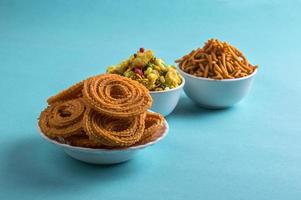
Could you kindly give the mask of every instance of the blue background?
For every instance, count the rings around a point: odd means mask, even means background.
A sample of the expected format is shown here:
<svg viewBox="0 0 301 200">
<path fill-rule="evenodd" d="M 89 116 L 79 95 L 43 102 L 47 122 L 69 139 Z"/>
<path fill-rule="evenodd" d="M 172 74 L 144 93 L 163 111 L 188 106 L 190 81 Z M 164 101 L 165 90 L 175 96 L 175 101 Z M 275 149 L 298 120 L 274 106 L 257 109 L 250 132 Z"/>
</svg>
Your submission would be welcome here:
<svg viewBox="0 0 301 200">
<path fill-rule="evenodd" d="M 301 132 L 300 128 L 301 100 L 300 62 L 301 48 L 300 35 L 301 1 L 240 1 L 236 0 L 202 1 L 28 1 L 8 1 L 0 0 L 0 89 L 1 93 L 0 110 L 0 199 L 142 199 L 158 199 L 255 200 L 301 199 Z M 37 133 L 36 123 L 39 113 L 46 105 L 45 101 L 47 97 L 72 84 L 91 75 L 97 74 L 105 71 L 106 66 L 117 63 L 126 58 L 140 47 L 151 48 L 169 64 L 192 49 L 203 45 L 206 40 L 212 37 L 227 41 L 241 49 L 253 64 L 259 64 L 260 68 L 251 92 L 247 98 L 235 107 L 226 110 L 212 111 L 197 107 L 183 94 L 176 109 L 167 119 L 170 124 L 170 135 L 162 142 L 142 152 L 133 160 L 124 164 L 112 166 L 95 166 L 82 163 L 70 158 L 59 149 L 43 140 Z"/>
</svg>

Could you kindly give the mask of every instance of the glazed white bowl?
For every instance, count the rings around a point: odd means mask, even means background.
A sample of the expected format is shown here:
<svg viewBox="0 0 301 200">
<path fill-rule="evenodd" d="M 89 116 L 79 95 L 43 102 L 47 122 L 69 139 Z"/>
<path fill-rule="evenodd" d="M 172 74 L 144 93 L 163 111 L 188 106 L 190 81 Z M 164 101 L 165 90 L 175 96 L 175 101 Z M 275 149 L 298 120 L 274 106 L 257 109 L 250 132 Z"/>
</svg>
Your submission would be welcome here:
<svg viewBox="0 0 301 200">
<path fill-rule="evenodd" d="M 175 108 L 178 103 L 183 87 L 185 84 L 185 80 L 182 76 L 182 84 L 177 87 L 169 90 L 161 91 L 150 91 L 150 94 L 153 100 L 153 104 L 151 108 L 152 111 L 157 112 L 165 116 L 169 115 Z"/>
<path fill-rule="evenodd" d="M 166 128 L 163 134 L 155 140 L 150 142 L 146 144 L 130 147 L 123 149 L 97 149 L 72 146 L 68 144 L 64 144 L 50 139 L 47 137 L 39 130 L 40 135 L 46 140 L 50 142 L 58 147 L 62 148 L 68 155 L 77 160 L 79 160 L 87 163 L 96 164 L 115 164 L 124 162 L 129 160 L 133 158 L 139 151 L 156 143 L 165 138 L 169 131 L 169 126 L 166 120 L 165 121 L 165 126 Z"/>
<path fill-rule="evenodd" d="M 248 94 L 251 88 L 254 78 L 255 74 L 257 73 L 257 69 L 250 75 L 241 78 L 233 79 L 216 80 L 207 78 L 197 77 L 187 73 L 179 69 L 179 71 L 186 81 L 184 88 L 184 90 L 187 96 L 199 105 L 206 108 L 213 109 L 220 109 L 230 107 L 239 102 Z"/>
</svg>

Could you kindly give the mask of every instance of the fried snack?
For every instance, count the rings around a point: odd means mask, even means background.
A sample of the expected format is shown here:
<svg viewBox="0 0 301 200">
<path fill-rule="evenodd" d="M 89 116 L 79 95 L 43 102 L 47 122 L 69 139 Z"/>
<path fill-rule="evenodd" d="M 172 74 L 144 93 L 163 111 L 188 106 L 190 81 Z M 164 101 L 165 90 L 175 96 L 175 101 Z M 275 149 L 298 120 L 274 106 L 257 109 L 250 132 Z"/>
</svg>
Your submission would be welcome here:
<svg viewBox="0 0 301 200">
<path fill-rule="evenodd" d="M 164 132 L 165 132 L 166 128 L 166 127 L 163 123 L 162 127 L 156 128 L 158 129 L 153 129 L 150 136 L 141 140 L 134 145 L 134 146 L 146 144 L 150 142 L 154 141 L 160 137 L 161 137 Z"/>
<path fill-rule="evenodd" d="M 152 50 L 144 50 L 144 48 L 140 48 L 139 51 L 134 54 L 127 59 L 116 65 L 110 66 L 107 69 L 107 73 L 116 74 L 133 79 L 144 85 L 149 91 L 162 91 L 172 89 L 178 87 L 182 82 L 182 78 L 178 72 L 175 66 L 166 64 L 162 59 L 156 57 Z"/>
<path fill-rule="evenodd" d="M 50 97 L 47 101 L 49 105 L 53 104 L 57 102 L 69 100 L 74 99 L 81 97 L 82 97 L 82 91 L 84 83 L 84 81 L 80 81 L 82 82 L 76 83 L 76 84 L 72 86 L 67 89 L 60 92 L 56 95 Z"/>
<path fill-rule="evenodd" d="M 147 112 L 145 119 L 145 127 L 144 132 L 141 138 L 141 141 L 146 140 L 146 141 L 150 139 L 156 130 L 157 130 L 163 127 L 164 125 L 164 117 L 161 115 L 157 113 Z"/>
<path fill-rule="evenodd" d="M 86 133 L 84 133 L 80 135 L 73 135 L 69 137 L 65 138 L 64 139 L 64 143 L 66 143 L 70 145 L 75 146 L 91 148 L 107 148 L 103 144 L 96 140 L 91 139 Z"/>
<path fill-rule="evenodd" d="M 77 84 L 48 99 L 48 106 L 45 110 L 41 112 L 39 120 L 39 127 L 44 134 L 51 139 L 64 144 L 75 146 L 91 148 L 112 149 L 123 149 L 128 147 L 146 143 L 152 141 L 161 136 L 164 131 L 164 119 L 161 115 L 153 113 L 148 113 L 147 109 L 151 106 L 152 100 L 148 90 L 144 86 L 137 82 L 128 78 L 113 74 L 106 74 L 92 77 Z"/>
<path fill-rule="evenodd" d="M 91 139 L 96 140 L 100 142 L 106 146 L 113 147 L 122 147 L 129 146 L 139 141 L 143 134 L 144 129 L 144 125 L 145 113 L 133 117 L 123 118 L 118 118 L 103 114 L 96 111 L 90 108 L 84 115 L 83 124 L 84 129 L 87 134 Z"/>
<path fill-rule="evenodd" d="M 150 107 L 152 103 L 152 99 L 147 89 L 137 82 L 128 78 L 113 74 L 104 74 L 87 79 L 84 83 L 83 96 L 87 105 L 102 114 L 119 118 L 126 117 L 131 117 L 139 115 L 146 112 L 146 110 Z"/>
<path fill-rule="evenodd" d="M 257 67 L 250 64 L 242 52 L 233 46 L 226 42 L 222 42 L 216 39 L 209 39 L 205 44 L 203 48 L 199 48 L 192 51 L 190 53 L 175 61 L 184 72 L 191 74 L 198 77 L 202 77 L 214 79 L 230 79 L 239 78 L 250 75 L 254 72 Z"/>
<path fill-rule="evenodd" d="M 51 138 L 60 137 L 68 137 L 72 135 L 78 134 L 82 128 L 82 121 L 83 117 L 86 107 L 81 97 L 77 99 L 71 100 L 63 102 L 59 102 L 49 105 L 45 110 L 41 112 L 39 120 L 39 126 L 42 132 L 47 136 Z"/>
</svg>

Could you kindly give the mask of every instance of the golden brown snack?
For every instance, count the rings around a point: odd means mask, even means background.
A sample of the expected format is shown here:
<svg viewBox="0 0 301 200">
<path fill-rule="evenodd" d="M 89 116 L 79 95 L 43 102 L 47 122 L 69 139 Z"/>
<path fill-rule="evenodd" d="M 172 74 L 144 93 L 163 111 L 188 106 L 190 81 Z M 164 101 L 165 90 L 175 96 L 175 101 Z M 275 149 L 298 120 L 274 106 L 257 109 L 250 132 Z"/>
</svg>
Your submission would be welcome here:
<svg viewBox="0 0 301 200">
<path fill-rule="evenodd" d="M 205 44 L 203 48 L 199 48 L 193 51 L 179 59 L 175 62 L 179 63 L 179 67 L 185 72 L 191 74 L 195 76 L 216 79 L 230 79 L 239 78 L 250 75 L 254 72 L 257 67 L 250 64 L 242 52 L 233 46 L 226 42 L 222 42 L 216 39 L 210 39 Z"/>
<path fill-rule="evenodd" d="M 82 147 L 108 149 L 121 149 L 136 145 L 143 144 L 152 141 L 164 133 L 164 119 L 161 115 L 153 113 L 147 113 L 148 108 L 151 106 L 152 100 L 148 90 L 141 84 L 131 79 L 112 74 L 105 74 L 92 77 L 73 86 L 48 99 L 49 106 L 41 112 L 39 120 L 39 126 L 42 132 L 48 137 L 61 143 Z M 148 118 L 145 118 L 147 114 Z"/>
<path fill-rule="evenodd" d="M 84 115 L 83 124 L 84 129 L 87 134 L 92 139 L 96 140 L 100 142 L 106 146 L 115 147 L 120 147 L 129 146 L 139 141 L 143 133 L 144 129 L 144 123 L 145 115 L 144 113 L 133 117 L 123 118 L 118 118 L 102 114 L 90 108 Z"/>
<path fill-rule="evenodd" d="M 82 80 L 81 82 L 77 83 L 74 85 L 60 92 L 56 95 L 50 97 L 47 101 L 49 105 L 53 104 L 57 102 L 69 100 L 77 98 L 82 97 L 82 91 L 84 83 Z"/>
<path fill-rule="evenodd" d="M 145 119 L 145 127 L 144 132 L 141 138 L 141 140 L 147 140 L 152 137 L 153 133 L 157 130 L 163 127 L 164 125 L 164 117 L 158 113 L 147 112 Z"/>
<path fill-rule="evenodd" d="M 81 98 L 76 99 L 63 102 L 58 102 L 48 106 L 45 110 L 41 112 L 39 120 L 39 126 L 42 132 L 47 136 L 51 138 L 58 137 L 67 137 L 73 135 L 78 134 L 82 128 L 82 121 L 84 113 L 86 109 L 84 102 Z"/>
<path fill-rule="evenodd" d="M 150 95 L 148 90 L 138 82 L 125 77 L 113 74 L 104 74 L 87 79 L 84 83 L 83 93 L 84 99 L 89 107 L 90 107 L 102 114 L 117 117 L 129 117 L 139 115 L 146 112 L 147 109 L 149 109 L 152 103 L 152 99 Z"/>
<path fill-rule="evenodd" d="M 127 146 L 108 146 L 103 144 L 103 143 L 96 139 L 94 139 L 90 137 L 83 131 L 82 131 L 77 134 L 65 138 L 61 137 L 59 137 L 51 138 L 61 143 L 79 147 L 91 148 L 108 149 L 124 149 L 129 147 Z M 166 127 L 163 123 L 163 125 L 155 129 L 152 129 L 148 131 L 149 135 L 148 137 L 142 139 L 142 138 L 136 143 L 130 146 L 133 147 L 139 145 L 147 144 L 148 143 L 153 141 L 162 136 L 166 129 Z"/>
<path fill-rule="evenodd" d="M 150 142 L 154 141 L 160 137 L 161 137 L 164 132 L 165 132 L 166 128 L 166 127 L 163 123 L 163 126 L 156 128 L 158 129 L 153 129 L 150 133 L 149 137 L 142 139 L 134 145 L 133 146 L 141 145 L 146 144 Z"/>
<path fill-rule="evenodd" d="M 86 133 L 81 134 L 83 135 L 73 135 L 64 139 L 64 142 L 73 146 L 85 147 L 90 148 L 107 148 L 103 144 L 96 140 L 91 139 Z"/>
</svg>

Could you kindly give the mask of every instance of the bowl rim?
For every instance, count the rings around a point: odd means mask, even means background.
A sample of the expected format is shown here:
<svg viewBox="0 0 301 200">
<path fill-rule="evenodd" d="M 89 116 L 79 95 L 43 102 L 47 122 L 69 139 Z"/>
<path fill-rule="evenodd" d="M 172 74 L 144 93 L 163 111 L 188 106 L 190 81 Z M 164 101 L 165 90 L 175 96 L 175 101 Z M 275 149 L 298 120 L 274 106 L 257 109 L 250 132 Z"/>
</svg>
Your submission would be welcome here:
<svg viewBox="0 0 301 200">
<path fill-rule="evenodd" d="M 61 143 L 55 140 L 53 140 L 49 138 L 45 135 L 42 132 L 39 126 L 37 126 L 38 128 L 39 135 L 43 136 L 41 137 L 43 138 L 49 142 L 61 147 L 66 148 L 70 150 L 84 151 L 91 152 L 96 152 L 94 153 L 101 152 L 122 152 L 132 150 L 136 150 L 145 148 L 154 144 L 165 138 L 168 135 L 169 131 L 169 125 L 165 118 L 164 120 L 164 124 L 166 128 L 165 129 L 162 135 L 153 141 L 149 142 L 148 143 L 135 146 L 133 146 L 121 149 L 108 149 L 96 148 L 92 148 L 84 147 L 74 146 L 67 144 Z"/>
<path fill-rule="evenodd" d="M 184 75 L 189 77 L 192 78 L 200 80 L 212 81 L 219 82 L 231 82 L 247 79 L 252 77 L 257 73 L 258 69 L 258 68 L 255 69 L 252 74 L 250 74 L 244 77 L 231 79 L 220 79 L 222 80 L 209 78 L 199 77 L 195 76 L 183 71 L 179 66 L 177 67 L 181 74 L 182 73 Z"/>
<path fill-rule="evenodd" d="M 185 84 L 185 79 L 182 75 L 178 73 L 180 76 L 182 80 L 181 84 L 174 88 L 168 90 L 156 91 L 149 91 L 150 94 L 165 93 L 181 89 Z"/>
</svg>

